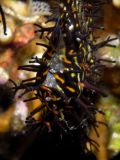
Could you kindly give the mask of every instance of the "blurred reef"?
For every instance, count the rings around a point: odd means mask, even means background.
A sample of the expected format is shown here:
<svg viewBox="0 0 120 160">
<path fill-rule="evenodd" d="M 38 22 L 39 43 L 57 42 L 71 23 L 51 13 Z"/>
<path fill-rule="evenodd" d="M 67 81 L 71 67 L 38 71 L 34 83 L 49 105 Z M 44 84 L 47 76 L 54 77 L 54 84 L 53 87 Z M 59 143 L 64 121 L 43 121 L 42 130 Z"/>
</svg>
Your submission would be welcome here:
<svg viewBox="0 0 120 160">
<path fill-rule="evenodd" d="M 47 15 L 51 14 L 49 10 L 49 5 L 41 11 L 37 6 L 41 2 L 36 2 L 36 4 L 31 0 L 22 1 L 18 0 L 0 0 L 0 4 L 2 7 L 5 15 L 7 30 L 6 28 L 7 35 L 4 35 L 4 31 L 2 23 L 2 18 L 0 25 L 0 160 L 28 160 L 38 159 L 38 157 L 58 159 L 66 158 L 67 159 L 72 157 L 75 159 L 80 158 L 96 160 L 112 160 L 117 159 L 120 153 L 120 0 L 113 0 L 111 4 L 104 5 L 103 9 L 104 13 L 104 17 L 103 21 L 105 28 L 104 32 L 102 31 L 96 30 L 95 35 L 100 36 L 100 40 L 104 41 L 108 37 L 117 37 L 117 39 L 111 42 L 111 44 L 117 46 L 113 48 L 107 47 L 99 50 L 98 56 L 102 58 L 114 61 L 114 63 L 109 63 L 109 61 L 104 61 L 103 64 L 107 65 L 101 78 L 101 88 L 107 92 L 107 97 L 102 97 L 98 98 L 96 103 L 97 107 L 102 109 L 105 113 L 105 116 L 101 115 L 97 115 L 96 118 L 101 121 L 107 124 L 107 127 L 101 124 L 98 128 L 98 133 L 100 133 L 100 137 L 96 138 L 94 131 L 91 131 L 90 136 L 100 145 L 98 153 L 94 149 L 94 153 L 80 157 L 78 144 L 72 146 L 68 143 L 69 141 L 67 138 L 62 142 L 58 146 L 60 139 L 53 133 L 47 135 L 46 133 L 34 132 L 32 134 L 26 135 L 24 130 L 26 118 L 33 109 L 37 108 L 40 104 L 39 100 L 30 102 L 24 102 L 23 98 L 19 98 L 20 93 L 14 96 L 14 91 L 10 90 L 14 86 L 12 82 L 8 80 L 11 79 L 18 83 L 21 81 L 34 76 L 34 73 L 26 72 L 22 70 L 18 70 L 19 66 L 27 64 L 31 57 L 36 56 L 41 57 L 45 51 L 45 47 L 35 44 L 38 42 L 45 43 L 44 39 L 40 39 L 40 35 L 35 32 L 36 30 L 34 23 L 42 24 L 45 27 L 52 26 L 52 23 L 45 24 L 46 19 Z M 35 116 L 36 119 L 41 116 L 39 112 Z M 28 95 L 27 98 L 31 97 L 31 95 Z M 58 141 L 58 144 L 55 142 Z M 58 157 L 54 156 L 57 155 Z"/>
</svg>

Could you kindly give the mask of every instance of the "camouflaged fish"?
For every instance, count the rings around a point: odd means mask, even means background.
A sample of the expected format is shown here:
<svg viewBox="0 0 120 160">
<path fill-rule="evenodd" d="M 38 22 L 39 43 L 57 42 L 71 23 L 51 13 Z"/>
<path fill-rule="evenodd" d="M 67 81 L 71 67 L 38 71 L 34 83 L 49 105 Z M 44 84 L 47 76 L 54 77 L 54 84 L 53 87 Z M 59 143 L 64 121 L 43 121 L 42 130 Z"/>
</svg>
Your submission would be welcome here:
<svg viewBox="0 0 120 160">
<path fill-rule="evenodd" d="M 41 101 L 42 105 L 31 112 L 27 119 L 26 123 L 28 129 L 36 128 L 39 126 L 44 126 L 53 132 L 58 133 L 58 136 L 62 137 L 67 136 L 71 144 L 72 143 L 79 143 L 82 152 L 90 151 L 93 145 L 97 149 L 99 145 L 93 140 L 89 138 L 89 133 L 92 127 L 96 131 L 97 137 L 98 135 L 97 130 L 98 124 L 103 122 L 96 122 L 96 113 L 104 113 L 98 109 L 95 104 L 96 100 L 99 95 L 105 95 L 98 86 L 102 70 L 104 66 L 101 63 L 102 59 L 97 58 L 96 54 L 99 48 L 107 46 L 112 46 L 108 43 L 113 40 L 108 37 L 105 41 L 97 43 L 97 39 L 94 34 L 95 29 L 103 29 L 103 25 L 98 25 L 97 21 L 101 22 L 101 16 L 102 6 L 106 3 L 101 0 L 53 0 L 49 1 L 40 1 L 40 9 L 42 5 L 48 7 L 43 7 L 43 10 L 50 7 L 50 11 L 52 14 L 47 17 L 46 23 L 53 22 L 55 25 L 51 27 L 44 27 L 40 25 L 36 24 L 36 26 L 41 35 L 41 38 L 46 39 L 46 43 L 45 44 L 37 42 L 37 45 L 45 46 L 46 50 L 42 57 L 43 58 L 33 57 L 30 61 L 30 65 L 19 66 L 19 69 L 28 71 L 32 72 L 36 72 L 36 76 L 30 79 L 26 79 L 19 84 L 14 87 L 15 91 L 20 90 L 25 90 L 21 96 L 30 92 L 34 92 L 35 96 L 29 99 L 25 100 L 26 101 L 34 100 L 38 99 Z M 39 112 L 43 112 L 42 116 L 36 120 L 33 116 Z M 36 7 L 36 5 L 38 2 L 34 2 Z"/>
</svg>

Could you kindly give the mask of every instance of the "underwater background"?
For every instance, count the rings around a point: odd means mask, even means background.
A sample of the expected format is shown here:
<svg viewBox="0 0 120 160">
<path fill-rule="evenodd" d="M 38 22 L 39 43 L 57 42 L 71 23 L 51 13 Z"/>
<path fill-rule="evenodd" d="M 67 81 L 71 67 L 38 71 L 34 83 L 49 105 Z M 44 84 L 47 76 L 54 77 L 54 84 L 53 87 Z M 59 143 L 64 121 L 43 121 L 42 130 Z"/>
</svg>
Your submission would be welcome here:
<svg viewBox="0 0 120 160">
<path fill-rule="evenodd" d="M 0 160 L 21 160 L 28 159 L 30 160 L 44 158 L 61 159 L 65 158 L 101 160 L 110 160 L 119 159 L 120 151 L 120 17 L 120 0 L 91 0 L 56 0 L 0 0 L 0 91 Z"/>
</svg>

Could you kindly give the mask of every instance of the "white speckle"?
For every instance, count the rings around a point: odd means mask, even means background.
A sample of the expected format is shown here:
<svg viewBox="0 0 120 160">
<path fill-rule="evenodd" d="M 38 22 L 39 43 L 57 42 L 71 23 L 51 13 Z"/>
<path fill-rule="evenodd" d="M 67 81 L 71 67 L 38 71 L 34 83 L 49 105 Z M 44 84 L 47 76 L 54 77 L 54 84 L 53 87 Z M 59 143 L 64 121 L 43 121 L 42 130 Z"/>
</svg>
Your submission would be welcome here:
<svg viewBox="0 0 120 160">
<path fill-rule="evenodd" d="M 76 41 L 79 42 L 82 40 L 78 37 L 76 37 Z"/>
<path fill-rule="evenodd" d="M 6 72 L 4 68 L 0 67 L 0 84 L 4 84 L 8 81 L 9 77 L 8 73 Z"/>
<path fill-rule="evenodd" d="M 118 138 L 119 136 L 119 134 L 114 132 L 112 136 L 114 138 Z"/>
<path fill-rule="evenodd" d="M 46 101 L 51 101 L 51 97 L 46 97 L 46 99 L 45 97 Z"/>
<path fill-rule="evenodd" d="M 23 80 L 27 78 L 26 74 L 22 71 L 19 71 L 18 77 L 22 80 Z"/>
<path fill-rule="evenodd" d="M 28 115 L 28 109 L 26 105 L 26 103 L 21 100 L 19 100 L 18 102 L 17 100 L 15 107 L 14 116 L 17 116 L 15 117 L 19 116 L 24 123 Z"/>
<path fill-rule="evenodd" d="M 71 32 L 74 28 L 74 25 L 72 23 L 69 27 L 69 29 Z"/>
<path fill-rule="evenodd" d="M 66 11 L 66 7 L 64 6 L 63 10 L 64 8 L 64 11 Z"/>
</svg>

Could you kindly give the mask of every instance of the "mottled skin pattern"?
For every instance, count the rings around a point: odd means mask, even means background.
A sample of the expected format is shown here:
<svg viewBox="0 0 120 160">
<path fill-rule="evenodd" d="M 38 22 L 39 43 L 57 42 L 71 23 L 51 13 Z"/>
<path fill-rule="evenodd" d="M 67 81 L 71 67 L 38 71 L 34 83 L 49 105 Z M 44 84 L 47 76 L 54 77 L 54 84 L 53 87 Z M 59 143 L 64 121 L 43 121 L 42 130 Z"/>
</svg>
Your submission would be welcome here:
<svg viewBox="0 0 120 160">
<path fill-rule="evenodd" d="M 98 95 L 105 94 L 97 87 L 100 77 L 100 72 L 102 71 L 103 65 L 100 64 L 101 60 L 96 58 L 96 53 L 99 48 L 106 46 L 111 39 L 109 37 L 105 42 L 96 43 L 96 39 L 93 34 L 95 29 L 103 29 L 103 27 L 99 26 L 95 23 L 96 19 L 99 19 L 99 14 L 96 14 L 101 11 L 101 8 L 104 3 L 100 0 L 68 0 L 64 1 L 50 1 L 50 3 L 53 13 L 48 19 L 46 23 L 49 21 L 55 21 L 55 27 L 44 28 L 39 25 L 35 25 L 38 27 L 42 37 L 44 38 L 44 33 L 47 32 L 48 33 L 47 42 L 48 45 L 39 43 L 37 44 L 46 47 L 46 50 L 44 54 L 42 59 L 35 57 L 30 61 L 31 65 L 20 66 L 19 69 L 36 72 L 36 77 L 22 81 L 19 85 L 15 85 L 15 90 L 23 89 L 24 91 L 21 96 L 29 92 L 33 91 L 36 96 L 24 101 L 39 99 L 43 105 L 32 111 L 26 122 L 28 129 L 34 130 L 40 126 L 41 130 L 45 127 L 51 132 L 56 132 L 62 138 L 68 136 L 71 143 L 79 143 L 80 148 L 83 153 L 92 149 L 91 146 L 98 148 L 98 144 L 93 140 L 89 139 L 89 133 L 92 127 L 95 131 L 98 136 L 97 130 L 98 124 L 102 122 L 97 122 L 95 117 L 97 112 L 104 113 L 97 109 L 95 105 L 95 100 Z M 59 53 L 60 62 L 64 66 L 58 71 L 51 67 L 51 61 L 54 56 Z M 45 86 L 44 82 L 49 72 L 52 74 L 56 81 L 56 87 Z M 43 112 L 42 116 L 36 121 L 32 116 L 38 112 Z M 38 63 L 37 67 L 34 62 Z M 55 71 L 51 71 L 52 68 Z"/>
</svg>

